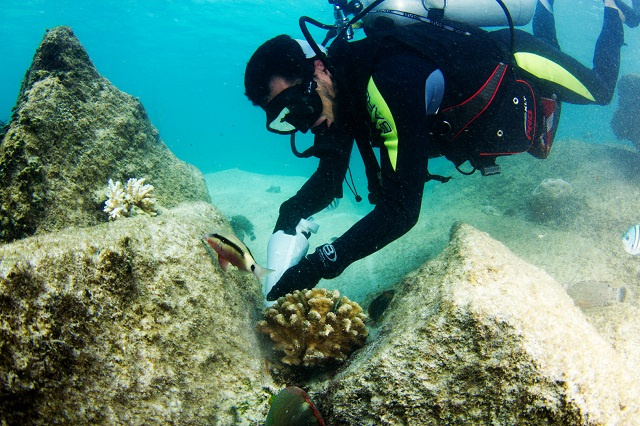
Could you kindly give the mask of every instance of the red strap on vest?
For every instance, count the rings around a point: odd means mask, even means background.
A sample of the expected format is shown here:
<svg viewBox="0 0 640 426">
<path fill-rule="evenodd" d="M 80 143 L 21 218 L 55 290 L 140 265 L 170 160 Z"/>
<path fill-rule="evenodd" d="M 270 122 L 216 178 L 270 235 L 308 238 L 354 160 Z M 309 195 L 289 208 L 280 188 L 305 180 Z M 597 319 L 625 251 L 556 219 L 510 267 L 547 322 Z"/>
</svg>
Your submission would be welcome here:
<svg viewBox="0 0 640 426">
<path fill-rule="evenodd" d="M 488 108 L 495 98 L 495 96 L 502 82 L 508 68 L 508 64 L 500 63 L 494 70 L 492 74 L 478 91 L 468 99 L 457 105 L 444 109 L 439 115 L 443 117 L 451 126 L 451 132 L 454 135 L 448 140 L 451 141 L 457 137 Z M 454 115 L 455 119 L 450 121 L 445 119 L 450 115 Z M 463 123 L 457 125 L 454 123 Z"/>
</svg>

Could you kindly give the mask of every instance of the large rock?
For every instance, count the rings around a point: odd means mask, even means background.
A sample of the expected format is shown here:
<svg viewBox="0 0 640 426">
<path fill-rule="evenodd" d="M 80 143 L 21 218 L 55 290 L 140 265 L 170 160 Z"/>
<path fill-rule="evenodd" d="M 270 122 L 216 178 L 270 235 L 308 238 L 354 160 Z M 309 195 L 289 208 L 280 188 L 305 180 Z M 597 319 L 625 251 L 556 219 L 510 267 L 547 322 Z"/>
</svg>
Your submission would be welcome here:
<svg viewBox="0 0 640 426">
<path fill-rule="evenodd" d="M 57 27 L 47 32 L 24 79 L 10 125 L 0 145 L 0 241 L 8 241 L 70 226 L 87 226 L 106 221 L 108 216 L 102 211 L 105 198 L 103 191 L 109 179 L 124 181 L 131 177 L 146 178 L 156 189 L 154 193 L 160 205 L 169 208 L 185 201 L 211 201 L 201 173 L 192 166 L 177 159 L 160 139 L 157 131 L 151 124 L 141 103 L 136 99 L 120 91 L 98 73 L 85 50 L 68 27 Z"/>
<path fill-rule="evenodd" d="M 640 416 L 640 399 L 638 369 L 631 370 L 619 354 L 595 330 L 557 282 L 541 270 L 518 258 L 499 242 L 467 225 L 455 225 L 449 244 L 440 256 L 406 278 L 400 285 L 377 337 L 355 355 L 350 364 L 335 377 L 313 389 L 311 395 L 329 425 L 432 424 L 636 424 Z"/>
<path fill-rule="evenodd" d="M 614 133 L 618 139 L 626 139 L 634 143 L 640 149 L 640 127 L 639 123 L 640 117 L 640 74 L 627 74 L 620 78 L 618 85 L 618 107 L 614 114 L 611 124 Z"/>
<path fill-rule="evenodd" d="M 230 230 L 218 211 L 208 203 L 194 203 L 181 206 L 155 218 L 135 217 L 80 230 L 72 230 L 31 237 L 0 247 L 0 424 L 259 424 L 266 418 L 268 394 L 277 390 L 267 375 L 254 327 L 262 300 L 259 286 L 254 276 L 222 272 L 205 251 L 198 236 L 215 229 Z"/>
</svg>

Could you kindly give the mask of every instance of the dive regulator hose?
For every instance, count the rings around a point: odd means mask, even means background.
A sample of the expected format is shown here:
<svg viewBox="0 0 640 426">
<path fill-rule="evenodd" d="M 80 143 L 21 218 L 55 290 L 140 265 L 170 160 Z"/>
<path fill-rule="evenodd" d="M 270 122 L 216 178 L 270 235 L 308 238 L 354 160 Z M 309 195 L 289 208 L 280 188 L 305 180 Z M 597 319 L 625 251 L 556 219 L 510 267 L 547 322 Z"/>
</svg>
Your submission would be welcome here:
<svg viewBox="0 0 640 426">
<path fill-rule="evenodd" d="M 314 145 L 305 150 L 301 152 L 296 148 L 295 135 L 295 133 L 292 133 L 290 137 L 290 143 L 291 149 L 294 155 L 298 158 L 309 158 L 315 155 Z"/>
<path fill-rule="evenodd" d="M 359 21 L 373 9 L 386 0 L 375 0 L 357 14 L 344 25 L 334 25 L 324 24 L 307 16 L 302 16 L 299 20 L 299 25 L 306 40 L 319 58 L 325 59 L 327 55 L 321 50 L 311 35 L 307 27 L 307 23 L 311 24 L 317 27 L 328 31 L 327 35 L 322 44 L 324 47 L 335 34 L 335 39 L 343 38 L 348 29 L 352 27 L 355 23 Z M 509 51 L 512 58 L 514 60 L 515 48 L 515 26 L 511 15 L 503 0 L 496 0 L 503 11 L 507 20 L 510 34 L 510 44 Z"/>
<path fill-rule="evenodd" d="M 299 18 L 299 25 L 304 37 L 318 57 L 324 59 L 326 55 L 319 47 L 311 35 L 308 29 L 306 24 L 309 23 L 317 27 L 329 31 L 334 30 L 337 28 L 333 25 L 324 24 L 318 21 L 307 16 L 303 16 Z"/>
<path fill-rule="evenodd" d="M 502 0 L 495 0 L 501 7 L 507 19 L 510 33 L 510 49 L 509 49 L 512 60 L 515 60 L 515 29 L 512 17 L 508 9 Z"/>
<path fill-rule="evenodd" d="M 386 0 L 376 0 L 363 9 L 345 24 L 340 26 L 324 24 L 307 16 L 302 16 L 299 20 L 299 24 L 302 33 L 305 38 L 318 57 L 325 58 L 326 54 L 321 50 L 311 35 L 307 27 L 307 23 L 311 24 L 319 28 L 330 32 L 321 45 L 325 46 L 330 38 L 333 38 L 331 32 L 336 32 L 335 39 L 343 37 L 348 28 L 349 28 L 361 19 L 373 9 Z"/>
</svg>

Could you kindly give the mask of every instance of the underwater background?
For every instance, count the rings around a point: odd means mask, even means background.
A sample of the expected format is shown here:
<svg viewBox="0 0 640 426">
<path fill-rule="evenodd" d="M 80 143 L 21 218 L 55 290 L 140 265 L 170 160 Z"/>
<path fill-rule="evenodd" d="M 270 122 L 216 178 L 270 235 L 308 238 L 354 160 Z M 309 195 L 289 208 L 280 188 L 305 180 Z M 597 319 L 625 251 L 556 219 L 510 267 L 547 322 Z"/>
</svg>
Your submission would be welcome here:
<svg viewBox="0 0 640 426">
<path fill-rule="evenodd" d="M 298 25 L 298 16 L 307 15 L 326 23 L 333 23 L 332 7 L 327 0 L 286 1 L 236 0 L 115 0 L 88 2 L 65 0 L 3 0 L 0 10 L 0 120 L 8 121 L 15 103 L 23 76 L 46 29 L 61 25 L 70 26 L 87 50 L 98 71 L 121 90 L 140 98 L 161 137 L 177 157 L 196 166 L 204 173 L 236 168 L 255 173 L 308 176 L 315 168 L 315 160 L 298 160 L 291 154 L 287 137 L 270 134 L 265 130 L 263 113 L 245 98 L 243 84 L 244 67 L 251 54 L 263 41 L 280 33 L 287 33 L 296 38 L 302 38 Z M 563 49 L 590 67 L 594 45 L 600 30 L 602 15 L 602 0 L 556 0 L 555 5 L 559 40 Z M 595 143 L 616 141 L 609 124 L 617 103 L 616 99 L 607 107 L 565 105 L 557 139 L 572 137 Z M 625 28 L 627 46 L 623 48 L 621 75 L 640 70 L 640 31 Z M 362 175 L 361 161 L 353 161 L 357 182 Z M 299 145 L 311 140 L 301 136 Z M 324 34 L 314 33 L 319 42 Z"/>
<path fill-rule="evenodd" d="M 84 162 L 60 162 L 76 174 L 61 181 L 64 191 L 51 190 L 52 210 L 62 217 L 61 200 L 72 200 L 72 216 L 107 194 L 99 187 L 125 170 L 136 170 L 178 207 L 169 206 L 156 217 L 137 216 L 109 223 L 99 200 L 100 224 L 40 233 L 0 245 L 0 359 L 0 424 L 6 412 L 20 420 L 36 415 L 53 423 L 83 423 L 109 423 L 263 424 L 270 398 L 284 383 L 304 386 L 330 424 L 363 424 L 359 419 L 419 418 L 397 424 L 420 424 L 428 419 L 458 419 L 459 424 L 516 424 L 511 415 L 558 424 L 640 424 L 640 257 L 625 251 L 621 235 L 640 222 L 640 151 L 629 142 L 616 140 L 610 126 L 619 96 L 607 107 L 566 105 L 551 156 L 543 162 L 525 154 L 499 158 L 503 173 L 492 177 L 461 176 L 447 160 L 432 160 L 429 172 L 453 177 L 449 183 L 427 182 L 419 222 L 406 235 L 350 267 L 338 277 L 318 284 L 360 303 L 369 316 L 367 342 L 341 370 L 328 369 L 325 377 L 284 367 L 278 352 L 258 339 L 255 327 L 261 296 L 255 276 L 224 270 L 201 246 L 200 235 L 236 224 L 258 263 L 265 265 L 266 249 L 281 203 L 294 194 L 316 167 L 316 160 L 294 158 L 287 138 L 266 132 L 263 112 L 249 104 L 243 93 L 243 71 L 250 54 L 265 40 L 283 32 L 301 39 L 297 20 L 302 14 L 332 24 L 332 7 L 327 0 L 277 2 L 252 0 L 32 1 L 2 0 L 0 11 L 0 121 L 9 121 L 24 75 L 48 27 L 69 26 L 97 68 L 114 85 L 109 116 L 88 112 L 86 126 L 65 122 L 57 112 L 80 99 L 43 95 L 31 100 L 30 118 L 53 111 L 49 133 L 17 128 L 16 134 L 49 154 L 34 159 L 15 151 L 11 158 L 34 160 L 17 182 L 32 184 L 39 165 L 68 159 L 66 147 L 84 143 L 104 147 L 99 156 L 84 156 Z M 563 49 L 589 67 L 602 20 L 602 0 L 555 0 L 559 39 Z M 201 186 L 194 185 L 179 161 L 155 161 L 147 144 L 124 161 L 118 160 L 129 140 L 113 130 L 123 118 L 158 147 L 151 124 L 130 104 L 139 104 L 114 88 L 138 97 L 166 145 L 180 159 L 197 166 L 205 175 Z M 340 236 L 372 209 L 368 202 L 356 203 L 347 188 L 338 208 L 313 215 L 321 230 L 310 239 L 311 248 Z M 621 74 L 640 73 L 640 29 L 626 29 Z M 362 167 L 355 153 L 352 168 L 360 195 L 367 196 Z M 101 175 L 93 200 L 83 176 Z M 207 202 L 182 203 L 186 186 Z M 389 305 L 375 314 L 370 308 L 386 293 Z M 27 199 L 36 207 L 38 193 L 25 184 Z M 299 138 L 299 149 L 312 142 L 308 135 Z M 566 420 L 576 411 L 584 422 Z M 6 137 L 0 148 L 14 147 Z"/>
</svg>

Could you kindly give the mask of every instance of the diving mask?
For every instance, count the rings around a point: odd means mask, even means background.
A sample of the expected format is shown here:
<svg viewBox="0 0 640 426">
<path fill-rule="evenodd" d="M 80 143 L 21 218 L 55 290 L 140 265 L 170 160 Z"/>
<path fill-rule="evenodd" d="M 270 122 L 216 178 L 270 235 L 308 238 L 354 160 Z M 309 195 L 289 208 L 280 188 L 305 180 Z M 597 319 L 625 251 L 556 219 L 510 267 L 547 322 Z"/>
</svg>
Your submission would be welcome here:
<svg viewBox="0 0 640 426">
<path fill-rule="evenodd" d="M 280 134 L 291 134 L 299 131 L 306 133 L 309 129 L 318 119 L 321 116 L 323 107 L 321 97 L 316 93 L 317 83 L 311 79 L 308 83 L 295 85 L 284 90 L 275 97 L 264 107 L 267 118 L 267 129 L 272 132 Z"/>
</svg>

